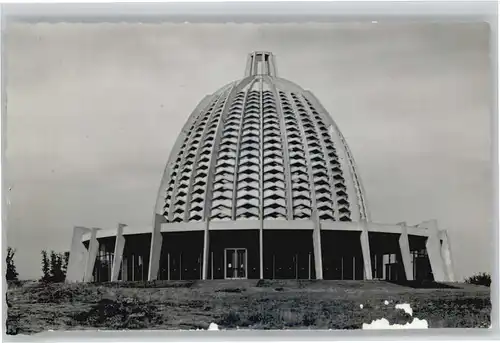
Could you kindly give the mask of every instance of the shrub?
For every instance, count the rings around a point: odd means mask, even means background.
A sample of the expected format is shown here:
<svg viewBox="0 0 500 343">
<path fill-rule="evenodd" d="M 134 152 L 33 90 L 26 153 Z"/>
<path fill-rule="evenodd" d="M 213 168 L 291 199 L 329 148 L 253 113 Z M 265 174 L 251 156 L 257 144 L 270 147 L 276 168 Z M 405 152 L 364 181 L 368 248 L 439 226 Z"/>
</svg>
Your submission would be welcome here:
<svg viewBox="0 0 500 343">
<path fill-rule="evenodd" d="M 216 290 L 216 292 L 235 293 L 241 293 L 245 290 L 241 288 L 222 288 L 224 289 Z"/>
<path fill-rule="evenodd" d="M 6 272 L 6 280 L 9 281 L 17 281 L 18 279 L 18 274 L 16 270 L 16 267 L 14 263 L 14 257 L 16 250 L 11 248 L 12 247 L 8 247 L 7 252 L 6 263 L 7 267 Z"/>
<path fill-rule="evenodd" d="M 89 310 L 77 313 L 73 315 L 73 320 L 81 325 L 83 324 L 95 327 L 103 327 L 111 329 L 144 329 L 150 327 L 152 323 L 157 324 L 163 323 L 163 319 L 160 313 L 155 306 L 147 303 L 137 301 L 123 300 L 119 301 L 103 298 Z"/>
<path fill-rule="evenodd" d="M 482 272 L 484 273 L 479 273 L 465 279 L 465 282 L 470 284 L 479 285 L 490 287 L 491 283 L 491 278 L 490 274 L 486 273 Z"/>
<path fill-rule="evenodd" d="M 235 310 L 231 310 L 223 316 L 219 322 L 222 325 L 226 327 L 235 327 L 239 325 L 240 325 L 241 318 L 240 314 L 236 311 Z"/>
</svg>

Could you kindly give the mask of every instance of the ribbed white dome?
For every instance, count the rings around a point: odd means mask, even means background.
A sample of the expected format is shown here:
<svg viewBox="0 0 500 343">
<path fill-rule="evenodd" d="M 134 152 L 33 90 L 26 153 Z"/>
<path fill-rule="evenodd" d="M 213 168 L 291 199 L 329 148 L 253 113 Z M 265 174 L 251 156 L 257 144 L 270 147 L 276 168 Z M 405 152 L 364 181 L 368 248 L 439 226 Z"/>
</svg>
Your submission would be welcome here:
<svg viewBox="0 0 500 343">
<path fill-rule="evenodd" d="M 276 220 L 357 221 L 361 219 L 368 219 L 362 187 L 356 171 L 355 164 L 344 139 L 332 119 L 313 94 L 286 80 L 277 77 L 273 54 L 266 52 L 255 52 L 249 55 L 245 78 L 229 84 L 202 100 L 185 125 L 172 152 L 163 177 L 156 208 L 158 213 L 163 213 L 167 222 L 192 222 L 251 219 Z"/>
</svg>

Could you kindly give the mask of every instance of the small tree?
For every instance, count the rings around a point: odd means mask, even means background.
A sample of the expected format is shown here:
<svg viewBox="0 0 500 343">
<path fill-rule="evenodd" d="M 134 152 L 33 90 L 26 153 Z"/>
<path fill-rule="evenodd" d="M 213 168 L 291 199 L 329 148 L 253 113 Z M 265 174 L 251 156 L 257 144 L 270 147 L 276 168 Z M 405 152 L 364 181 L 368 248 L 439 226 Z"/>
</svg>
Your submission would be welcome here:
<svg viewBox="0 0 500 343">
<path fill-rule="evenodd" d="M 63 271 L 63 255 L 59 253 L 55 255 L 55 262 L 54 264 L 55 268 L 53 272 L 53 278 L 54 282 L 60 282 L 64 281 L 65 275 Z"/>
<path fill-rule="evenodd" d="M 41 253 L 42 255 L 42 271 L 43 275 L 42 277 L 42 281 L 46 281 L 46 282 L 50 281 L 50 271 L 49 260 L 47 254 L 48 253 L 44 250 L 43 249 Z"/>
<path fill-rule="evenodd" d="M 49 282 L 63 282 L 66 276 L 67 266 L 69 258 L 69 252 L 61 253 L 57 253 L 53 251 L 50 252 L 50 258 L 47 253 L 44 249 L 42 252 L 42 270 L 43 274 L 42 281 Z"/>
<path fill-rule="evenodd" d="M 465 282 L 471 284 L 480 285 L 490 287 L 491 283 L 491 275 L 487 273 L 483 272 L 482 273 L 478 273 L 470 277 L 465 279 Z"/>
<path fill-rule="evenodd" d="M 54 281 L 54 276 L 56 272 L 57 266 L 57 260 L 56 253 L 52 250 L 50 253 L 49 266 L 50 264 L 50 271 L 49 273 L 51 281 Z"/>
<path fill-rule="evenodd" d="M 64 252 L 63 263 L 62 268 L 64 275 L 66 275 L 68 266 L 69 258 L 69 252 Z"/>
<path fill-rule="evenodd" d="M 18 279 L 18 274 L 13 260 L 16 250 L 11 248 L 12 247 L 8 247 L 7 252 L 6 262 L 7 266 L 6 273 L 6 279 L 9 281 L 17 281 Z"/>
</svg>

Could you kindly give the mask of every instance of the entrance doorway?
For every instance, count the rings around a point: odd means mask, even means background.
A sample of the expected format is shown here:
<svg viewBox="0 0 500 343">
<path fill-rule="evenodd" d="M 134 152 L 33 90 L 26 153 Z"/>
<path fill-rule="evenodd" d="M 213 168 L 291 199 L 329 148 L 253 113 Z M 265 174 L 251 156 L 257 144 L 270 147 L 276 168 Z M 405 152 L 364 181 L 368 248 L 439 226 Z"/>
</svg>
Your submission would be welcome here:
<svg viewBox="0 0 500 343">
<path fill-rule="evenodd" d="M 247 249 L 243 248 L 226 248 L 224 256 L 225 256 L 225 279 L 247 279 Z"/>
</svg>

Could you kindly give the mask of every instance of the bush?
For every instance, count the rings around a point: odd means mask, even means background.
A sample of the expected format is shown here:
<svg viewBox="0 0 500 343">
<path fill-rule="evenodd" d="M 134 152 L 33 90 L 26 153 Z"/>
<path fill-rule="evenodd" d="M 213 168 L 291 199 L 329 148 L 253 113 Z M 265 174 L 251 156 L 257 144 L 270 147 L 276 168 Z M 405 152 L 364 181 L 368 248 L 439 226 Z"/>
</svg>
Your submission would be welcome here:
<svg viewBox="0 0 500 343">
<path fill-rule="evenodd" d="M 486 273 L 482 272 L 484 273 L 479 273 L 472 276 L 466 279 L 465 282 L 470 284 L 479 285 L 490 287 L 491 283 L 491 278 L 490 274 Z"/>
<path fill-rule="evenodd" d="M 238 288 L 222 288 L 224 289 L 216 290 L 216 292 L 233 293 L 241 293 L 246 289 Z"/>
<path fill-rule="evenodd" d="M 16 267 L 14 263 L 14 256 L 16 252 L 16 250 L 11 248 L 12 247 L 8 247 L 7 252 L 6 263 L 7 267 L 6 272 L 6 280 L 9 281 L 17 281 L 18 279 L 18 272 L 16 271 Z"/>
<path fill-rule="evenodd" d="M 150 327 L 152 323 L 157 324 L 161 324 L 163 320 L 162 316 L 154 305 L 132 300 L 114 300 L 105 298 L 96 303 L 90 310 L 73 314 L 73 320 L 80 324 L 89 325 L 95 327 L 102 327 L 110 329 L 144 329 Z"/>
<path fill-rule="evenodd" d="M 230 310 L 229 312 L 222 316 L 223 317 L 219 320 L 219 324 L 225 327 L 237 327 L 235 326 L 241 325 L 241 317 L 239 312 L 234 310 Z"/>
</svg>

